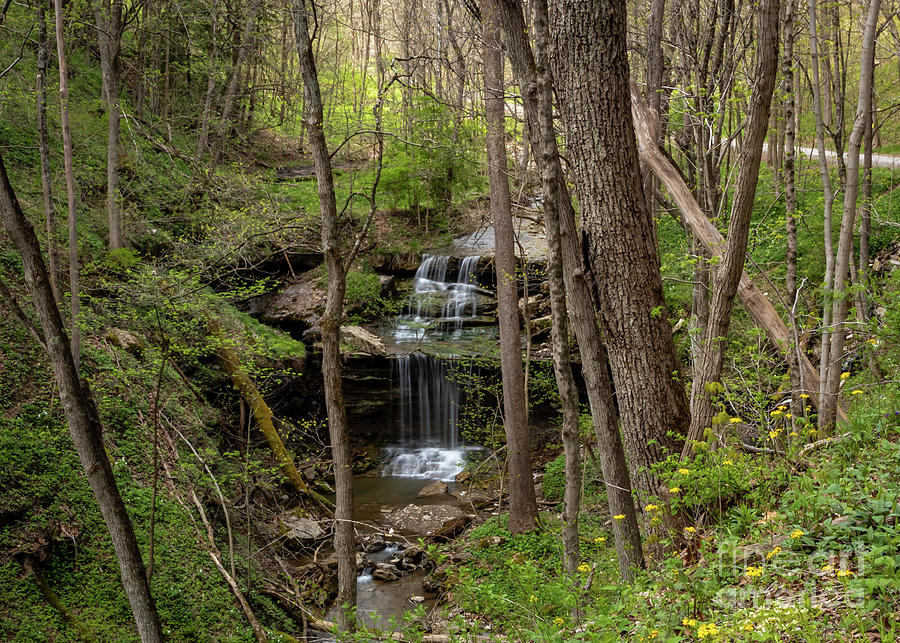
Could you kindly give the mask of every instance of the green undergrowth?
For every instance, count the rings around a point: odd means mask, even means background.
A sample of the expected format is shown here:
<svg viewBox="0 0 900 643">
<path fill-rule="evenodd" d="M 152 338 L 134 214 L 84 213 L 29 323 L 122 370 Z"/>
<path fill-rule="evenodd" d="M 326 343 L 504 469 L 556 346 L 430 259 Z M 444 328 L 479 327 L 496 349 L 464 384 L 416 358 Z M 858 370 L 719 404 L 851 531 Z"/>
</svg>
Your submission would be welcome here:
<svg viewBox="0 0 900 643">
<path fill-rule="evenodd" d="M 873 636 L 878 640 L 896 640 L 900 590 L 900 401 L 900 386 L 893 383 L 853 398 L 845 437 L 809 453 L 800 467 L 797 458 L 719 452 L 702 454 L 693 460 L 661 467 L 660 474 L 673 491 L 671 507 L 683 525 L 676 531 L 664 530 L 660 504 L 650 503 L 644 508 L 644 524 L 661 537 L 646 552 L 649 564 L 629 587 L 620 583 L 608 517 L 600 507 L 583 514 L 580 526 L 582 565 L 573 577 L 562 571 L 561 526 L 555 515 L 545 515 L 539 532 L 513 536 L 506 529 L 506 516 L 493 518 L 467 535 L 462 547 L 472 558 L 453 567 L 452 600 L 471 617 L 518 640 L 823 641 Z M 557 466 L 549 466 L 544 486 L 557 475 Z"/>
</svg>

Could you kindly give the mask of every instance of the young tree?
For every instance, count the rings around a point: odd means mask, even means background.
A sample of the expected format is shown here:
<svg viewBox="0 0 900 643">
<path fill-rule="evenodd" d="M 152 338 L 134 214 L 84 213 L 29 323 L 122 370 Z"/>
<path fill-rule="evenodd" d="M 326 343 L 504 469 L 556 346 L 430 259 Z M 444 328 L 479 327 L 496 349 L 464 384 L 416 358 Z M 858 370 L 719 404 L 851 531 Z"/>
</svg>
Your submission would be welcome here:
<svg viewBox="0 0 900 643">
<path fill-rule="evenodd" d="M 102 84 L 102 97 L 106 107 L 108 122 L 107 153 L 107 201 L 109 236 L 109 250 L 115 250 L 123 247 L 121 227 L 122 223 L 118 176 L 119 162 L 119 144 L 121 109 L 119 102 L 121 63 L 120 55 L 122 35 L 125 25 L 122 0 L 102 0 L 95 8 L 95 16 L 98 35 L 101 64 Z"/>
<path fill-rule="evenodd" d="M 89 386 L 79 376 L 73 353 L 53 292 L 34 229 L 24 215 L 8 178 L 3 160 L 0 156 L 0 218 L 24 265 L 27 288 L 32 297 L 45 339 L 43 343 L 53 368 L 60 399 L 68 424 L 69 431 L 88 481 L 107 526 L 118 560 L 124 588 L 142 641 L 148 643 L 162 642 L 164 638 L 134 530 L 117 487 L 102 437 L 102 427 Z"/>
<path fill-rule="evenodd" d="M 484 28 L 484 74 L 485 108 L 487 127 L 487 156 L 495 239 L 495 264 L 497 276 L 498 316 L 500 335 L 504 417 L 507 441 L 510 505 L 509 530 L 513 533 L 522 533 L 534 529 L 537 517 L 537 507 L 530 458 L 530 437 L 528 425 L 518 312 L 518 289 L 517 285 L 514 230 L 512 223 L 505 140 L 505 95 L 503 77 L 503 56 L 500 39 L 500 14 L 496 0 L 482 0 L 482 12 Z"/>
<path fill-rule="evenodd" d="M 587 262 L 599 291 L 600 317 L 609 353 L 633 478 L 640 490 L 655 495 L 659 490 L 650 468 L 675 450 L 689 423 L 688 405 L 677 362 L 671 328 L 665 306 L 653 220 L 643 193 L 629 102 L 629 77 L 626 53 L 626 17 L 624 3 L 605 1 L 585 3 L 574 0 L 557 0 L 549 4 L 552 46 L 551 64 L 559 98 L 559 108 L 566 131 L 566 142 L 574 168 L 576 191 L 581 209 Z"/>
<path fill-rule="evenodd" d="M 699 370 L 694 375 L 691 402 L 691 425 L 683 453 L 685 457 L 691 454 L 695 442 L 704 440 L 704 433 L 711 425 L 714 414 L 713 385 L 720 379 L 724 355 L 725 341 L 730 323 L 732 308 L 742 274 L 746 257 L 752 211 L 755 196 L 763 145 L 768 128 L 770 109 L 777 69 L 779 4 L 777 0 L 763 0 L 760 6 L 757 34 L 757 58 L 745 136 L 741 150 L 738 175 L 732 207 L 724 259 L 717 268 L 713 282 L 712 300 Z"/>
<path fill-rule="evenodd" d="M 42 193 L 44 206 L 49 264 L 49 272 L 53 293 L 58 304 L 62 303 L 62 298 L 59 283 L 60 279 L 55 238 L 56 212 L 53 201 L 50 160 L 49 138 L 47 123 L 47 107 L 46 80 L 48 68 L 48 46 L 46 22 L 46 4 L 41 0 L 36 5 L 36 19 L 38 26 L 37 81 L 38 144 L 40 155 Z"/>
<path fill-rule="evenodd" d="M 58 57 L 61 121 L 64 149 L 64 161 L 68 209 L 68 255 L 71 313 L 70 321 L 71 333 L 71 351 L 76 371 L 79 369 L 81 350 L 79 261 L 78 256 L 77 213 L 72 144 L 68 103 L 68 74 L 66 60 L 63 11 L 62 0 L 54 0 L 56 40 Z"/>
<path fill-rule="evenodd" d="M 306 0 L 293 0 L 292 10 L 296 43 L 304 85 L 304 118 L 315 166 L 321 215 L 321 240 L 327 271 L 327 297 L 325 310 L 320 322 L 322 333 L 322 369 L 336 489 L 334 547 L 338 557 L 338 625 L 342 631 L 352 631 L 355 626 L 352 610 L 356 607 L 356 547 L 353 520 L 353 494 L 352 461 L 341 378 L 340 330 L 346 286 L 346 269 L 341 257 L 337 211 L 331 162 L 323 127 L 323 105 L 310 30 Z"/>
<path fill-rule="evenodd" d="M 829 360 L 826 373 L 825 394 L 820 412 L 820 426 L 829 427 L 835 422 L 840 381 L 841 364 L 846 336 L 845 322 L 852 295 L 847 291 L 848 273 L 854 250 L 854 231 L 859 184 L 859 162 L 860 150 L 871 108 L 876 30 L 880 7 L 880 0 L 870 0 L 861 49 L 860 80 L 857 105 L 853 128 L 849 139 L 843 207 L 834 272 L 832 315 L 833 330 L 830 339 Z"/>
</svg>

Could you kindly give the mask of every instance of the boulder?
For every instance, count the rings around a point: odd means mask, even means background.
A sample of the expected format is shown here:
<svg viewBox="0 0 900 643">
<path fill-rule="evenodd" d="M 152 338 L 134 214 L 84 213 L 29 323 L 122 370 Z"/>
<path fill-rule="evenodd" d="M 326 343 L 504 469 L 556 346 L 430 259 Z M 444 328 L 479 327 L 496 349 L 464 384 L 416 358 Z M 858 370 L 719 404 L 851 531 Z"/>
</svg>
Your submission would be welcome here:
<svg viewBox="0 0 900 643">
<path fill-rule="evenodd" d="M 343 326 L 341 329 L 341 342 L 349 346 L 354 352 L 359 352 L 374 355 L 387 355 L 383 341 L 377 336 L 364 328 L 357 326 Z"/>
<path fill-rule="evenodd" d="M 389 295 L 393 293 L 395 289 L 396 283 L 394 276 L 390 275 L 380 275 L 379 278 L 380 291 L 382 297 Z"/>
<path fill-rule="evenodd" d="M 377 563 L 373 571 L 372 575 L 374 579 L 386 582 L 398 580 L 402 574 L 395 566 L 387 563 Z"/>
<path fill-rule="evenodd" d="M 464 484 L 468 482 L 472 479 L 472 474 L 467 471 L 462 471 L 455 476 L 455 480 L 457 483 Z"/>
<path fill-rule="evenodd" d="M 375 553 L 383 550 L 387 547 L 382 534 L 375 534 L 363 540 L 363 551 L 367 553 Z"/>
<path fill-rule="evenodd" d="M 418 492 L 418 497 L 423 497 L 443 495 L 448 493 L 448 486 L 445 482 L 438 480 L 428 485 Z"/>
<path fill-rule="evenodd" d="M 432 542 L 448 542 L 460 535 L 474 521 L 475 516 L 471 514 L 464 514 L 447 521 L 428 538 Z"/>
<path fill-rule="evenodd" d="M 286 541 L 305 546 L 309 545 L 325 536 L 325 532 L 320 525 L 316 521 L 309 518 L 297 515 L 292 513 L 288 513 L 279 518 L 279 530 L 283 535 Z"/>
<path fill-rule="evenodd" d="M 323 310 L 326 302 L 326 292 L 319 284 L 318 275 L 307 274 L 299 281 L 288 285 L 279 291 L 265 295 L 254 300 L 251 305 L 251 314 L 256 313 L 261 321 L 268 323 L 300 323 L 307 325 L 317 317 L 319 311 Z"/>
<path fill-rule="evenodd" d="M 490 504 L 496 501 L 497 498 L 486 492 L 476 489 L 469 491 L 464 489 L 460 489 L 451 493 L 452 496 L 458 499 L 462 506 L 467 507 L 471 507 L 475 509 L 481 509 Z"/>
<path fill-rule="evenodd" d="M 128 331 L 115 327 L 109 329 L 105 335 L 105 339 L 112 344 L 131 353 L 138 353 L 143 347 L 143 342 L 134 334 Z"/>
<path fill-rule="evenodd" d="M 393 528 L 405 532 L 409 532 L 420 535 L 429 535 L 440 530 L 445 523 L 463 515 L 463 511 L 457 507 L 446 505 L 435 505 L 423 506 L 410 504 L 394 512 L 388 517 Z"/>
</svg>

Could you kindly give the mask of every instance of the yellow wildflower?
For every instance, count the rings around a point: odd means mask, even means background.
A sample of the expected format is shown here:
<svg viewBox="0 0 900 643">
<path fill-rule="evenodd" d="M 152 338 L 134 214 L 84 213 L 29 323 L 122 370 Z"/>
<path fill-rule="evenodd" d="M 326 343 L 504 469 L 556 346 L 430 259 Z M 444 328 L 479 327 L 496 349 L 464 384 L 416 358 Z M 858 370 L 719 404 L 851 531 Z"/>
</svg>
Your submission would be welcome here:
<svg viewBox="0 0 900 643">
<path fill-rule="evenodd" d="M 850 377 L 850 373 L 848 372 L 842 372 L 840 378 L 841 380 L 845 380 Z"/>
<path fill-rule="evenodd" d="M 863 391 L 859 389 L 854 389 L 856 390 L 851 391 L 851 395 L 858 395 L 863 393 Z"/>
<path fill-rule="evenodd" d="M 677 472 L 681 475 L 690 475 L 690 470 L 686 468 L 679 468 Z"/>
<path fill-rule="evenodd" d="M 718 629 L 716 623 L 709 623 L 705 624 L 701 624 L 698 629 L 697 633 L 699 638 L 702 639 L 706 638 L 708 636 L 716 636 L 718 633 Z"/>
<path fill-rule="evenodd" d="M 788 408 L 787 407 L 786 405 L 780 405 L 776 408 L 778 408 L 778 410 L 784 411 Z"/>
<path fill-rule="evenodd" d="M 769 437 L 770 439 L 774 439 L 778 436 L 780 432 L 778 431 L 769 431 Z"/>
<path fill-rule="evenodd" d="M 829 564 L 826 564 L 820 569 L 824 572 L 830 572 L 834 570 L 833 566 Z"/>
<path fill-rule="evenodd" d="M 775 410 L 773 410 L 770 414 L 770 416 L 775 417 L 781 416 L 783 413 L 781 410 L 777 409 Z"/>
<path fill-rule="evenodd" d="M 651 511 L 658 510 L 660 506 L 653 504 L 649 504 L 645 506 L 645 511 Z"/>
<path fill-rule="evenodd" d="M 782 551 L 780 547 L 776 546 L 775 548 L 766 555 L 766 559 L 768 560 L 777 555 Z"/>
<path fill-rule="evenodd" d="M 748 632 L 752 632 L 754 629 L 754 624 L 749 622 L 745 623 L 742 629 Z"/>
<path fill-rule="evenodd" d="M 798 433 L 794 431 L 793 431 L 789 433 L 790 438 L 791 437 L 798 437 Z"/>
<path fill-rule="evenodd" d="M 798 396 L 802 399 L 807 399 L 811 396 L 809 394 L 803 393 Z"/>
<path fill-rule="evenodd" d="M 808 414 L 812 409 L 812 407 L 808 405 L 805 408 L 805 410 Z"/>
<path fill-rule="evenodd" d="M 537 603 L 537 597 L 533 594 L 531 594 L 529 598 L 529 601 L 532 603 Z"/>
<path fill-rule="evenodd" d="M 683 618 L 682 623 L 684 626 L 689 627 L 694 627 L 698 624 L 697 623 L 696 619 L 688 618 Z"/>
<path fill-rule="evenodd" d="M 727 459 L 722 462 L 723 465 L 733 465 L 733 461 L 729 459 Z"/>
<path fill-rule="evenodd" d="M 795 530 L 791 532 L 790 536 L 792 539 L 796 539 L 802 537 L 806 533 L 800 529 L 795 529 Z"/>
<path fill-rule="evenodd" d="M 590 571 L 590 566 L 585 563 L 581 563 L 583 564 L 579 565 L 578 570 L 580 572 L 586 572 Z"/>
<path fill-rule="evenodd" d="M 744 575 L 748 578 L 755 578 L 760 577 L 763 573 L 762 567 L 749 566 L 745 570 Z"/>
<path fill-rule="evenodd" d="M 680 492 L 681 491 L 679 487 L 671 487 L 673 488 L 669 488 L 669 493 L 672 494 L 676 494 Z"/>
<path fill-rule="evenodd" d="M 602 543 L 606 541 L 606 538 L 601 536 L 600 537 L 596 537 L 594 540 L 595 543 Z"/>
<path fill-rule="evenodd" d="M 734 424 L 743 422 L 742 418 L 734 417 L 729 420 L 730 423 L 734 423 Z"/>
<path fill-rule="evenodd" d="M 619 515 L 615 515 L 612 517 L 616 520 L 622 520 L 626 517 L 625 516 L 624 514 L 617 514 Z"/>
<path fill-rule="evenodd" d="M 790 413 L 786 413 L 785 417 L 789 419 L 792 418 L 792 414 Z"/>
<path fill-rule="evenodd" d="M 558 626 L 562 626 L 564 624 L 564 620 L 562 618 L 558 617 L 557 616 L 554 620 L 554 624 Z"/>
<path fill-rule="evenodd" d="M 818 433 L 817 429 L 809 429 L 807 433 L 812 436 L 816 435 Z"/>
<path fill-rule="evenodd" d="M 692 534 L 696 532 L 696 528 L 692 526 L 685 527 L 685 532 L 689 533 L 693 533 Z"/>
<path fill-rule="evenodd" d="M 659 635 L 659 631 L 655 629 L 651 631 L 649 635 L 649 640 L 651 640 L 656 639 Z"/>
<path fill-rule="evenodd" d="M 835 573 L 837 577 L 847 577 L 851 576 L 854 572 L 850 570 L 839 570 Z"/>
<path fill-rule="evenodd" d="M 874 345 L 878 344 L 878 340 L 874 338 L 870 338 L 872 339 L 867 340 L 867 343 Z"/>
</svg>

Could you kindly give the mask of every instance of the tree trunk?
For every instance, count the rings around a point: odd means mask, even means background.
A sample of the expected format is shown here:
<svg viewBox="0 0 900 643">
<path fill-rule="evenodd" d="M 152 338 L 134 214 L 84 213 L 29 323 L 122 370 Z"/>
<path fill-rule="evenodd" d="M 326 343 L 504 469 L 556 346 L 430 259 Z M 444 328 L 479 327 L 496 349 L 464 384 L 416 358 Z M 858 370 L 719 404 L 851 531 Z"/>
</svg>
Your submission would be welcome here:
<svg viewBox="0 0 900 643">
<path fill-rule="evenodd" d="M 538 514 L 530 458 L 530 435 L 528 425 L 519 323 L 514 230 L 512 223 L 505 140 L 505 98 L 503 78 L 503 57 L 500 39 L 500 14 L 496 0 L 483 0 L 485 109 L 487 126 L 487 152 L 492 214 L 495 233 L 495 262 L 497 282 L 504 417 L 509 463 L 509 485 L 510 507 L 509 530 L 513 533 L 523 533 L 533 529 Z"/>
<path fill-rule="evenodd" d="M 877 22 L 880 9 L 880 0 L 871 0 L 864 31 L 861 55 L 860 81 L 856 114 L 852 131 L 849 139 L 842 219 L 835 262 L 834 284 L 832 290 L 834 297 L 832 315 L 833 330 L 829 355 L 830 360 L 827 370 L 826 393 L 821 412 L 820 426 L 831 428 L 835 421 L 840 381 L 841 364 L 846 336 L 845 322 L 851 297 L 846 291 L 848 272 L 854 249 L 854 230 L 859 183 L 859 154 L 871 106 L 874 69 L 874 54 Z"/>
<path fill-rule="evenodd" d="M 297 468 L 292 455 L 285 446 L 275 426 L 274 415 L 248 374 L 241 368 L 240 361 L 234 350 L 230 348 L 218 322 L 210 318 L 208 325 L 210 331 L 220 343 L 217 349 L 217 353 L 235 387 L 243 397 L 251 411 L 253 418 L 265 437 L 269 446 L 287 479 L 298 493 L 312 498 L 327 510 L 331 502 L 307 486 Z"/>
<path fill-rule="evenodd" d="M 341 378 L 340 331 L 346 282 L 346 273 L 341 259 L 338 235 L 338 220 L 331 163 L 323 128 L 323 105 L 310 35 L 306 0 L 293 0 L 292 9 L 296 42 L 304 84 L 304 105 L 306 126 L 315 165 L 322 224 L 321 240 L 328 275 L 326 307 L 320 323 L 322 330 L 322 369 L 334 469 L 336 494 L 334 547 L 338 557 L 338 623 L 342 631 L 352 631 L 355 627 L 352 610 L 356 607 L 356 549 L 353 522 L 353 491 L 352 464 Z"/>
<path fill-rule="evenodd" d="M 226 91 L 218 134 L 213 146 L 212 161 L 213 167 L 221 162 L 222 149 L 227 135 L 232 125 L 231 121 L 237 99 L 238 87 L 244 62 L 251 42 L 256 15 L 261 3 L 261 0 L 253 0 L 249 9 L 243 25 L 236 59 Z"/>
<path fill-rule="evenodd" d="M 71 349 L 76 371 L 79 370 L 81 350 L 79 266 L 78 257 L 77 216 L 72 145 L 68 105 L 68 81 L 65 48 L 62 0 L 54 0 L 56 37 L 58 58 L 61 120 L 64 148 L 64 162 L 67 192 L 69 245 L 68 252 L 71 312 L 70 322 L 71 328 Z"/>
<path fill-rule="evenodd" d="M 711 427 L 715 412 L 712 385 L 720 381 L 725 345 L 733 305 L 743 271 L 763 144 L 767 133 L 778 60 L 778 30 L 779 0 L 764 0 L 760 7 L 757 34 L 757 59 L 745 137 L 740 158 L 740 165 L 729 224 L 729 230 L 724 258 L 715 273 L 710 313 L 699 371 L 694 373 L 691 404 L 691 424 L 683 452 L 685 458 L 692 453 L 695 442 L 703 441 L 705 431 Z"/>
<path fill-rule="evenodd" d="M 786 220 L 786 259 L 785 298 L 789 314 L 789 323 L 792 333 L 792 340 L 786 352 L 787 361 L 791 380 L 791 403 L 792 427 L 796 424 L 797 418 L 802 418 L 805 404 L 801 396 L 804 387 L 798 354 L 799 348 L 796 341 L 799 335 L 796 312 L 797 298 L 797 231 L 795 218 L 797 202 L 795 179 L 795 169 L 796 95 L 793 69 L 794 57 L 794 17 L 796 6 L 796 0 L 787 0 L 783 22 L 784 48 L 782 59 L 782 77 L 784 89 L 784 173 Z"/>
<path fill-rule="evenodd" d="M 68 424 L 69 431 L 90 486 L 106 523 L 118 560 L 124 588 L 134 616 L 140 638 L 145 642 L 163 642 L 163 635 L 133 527 L 117 488 L 111 465 L 102 440 L 102 427 L 88 384 L 80 380 L 69 341 L 56 303 L 34 229 L 24 216 L 7 176 L 5 166 L 0 156 L 0 216 L 10 238 L 22 259 L 25 270 L 26 285 L 32 297 L 45 338 L 45 346 L 53 368 L 60 399 Z M 58 12 L 61 0 L 56 0 Z"/>
<path fill-rule="evenodd" d="M 625 515 L 624 519 L 613 521 L 613 532 L 617 548 L 620 572 L 627 583 L 632 577 L 632 567 L 643 567 L 642 550 L 629 473 L 618 426 L 607 368 L 607 356 L 598 327 L 591 290 L 581 263 L 582 251 L 576 228 L 574 211 L 560 164 L 552 115 L 553 98 L 548 55 L 549 31 L 546 0 L 535 3 L 533 28 L 537 49 L 537 61 L 531 50 L 521 0 L 502 0 L 503 22 L 508 42 L 508 51 L 523 97 L 531 145 L 541 176 L 544 199 L 544 219 L 548 242 L 548 257 L 552 272 L 557 247 L 563 266 L 563 274 L 572 324 L 579 345 L 583 371 L 600 455 L 601 468 L 606 485 L 610 515 Z M 551 315 L 556 288 L 551 280 Z"/>
<path fill-rule="evenodd" d="M 122 249 L 121 214 L 118 180 L 120 120 L 121 112 L 119 102 L 120 57 L 121 39 L 124 26 L 123 21 L 123 0 L 105 0 L 95 8 L 101 64 L 103 94 L 102 98 L 106 105 L 108 121 L 107 154 L 107 200 L 109 239 L 109 250 Z"/>
<path fill-rule="evenodd" d="M 47 239 L 47 250 L 49 261 L 49 273 L 52 290 L 58 306 L 62 301 L 56 242 L 56 213 L 53 200 L 47 115 L 46 79 L 48 67 L 48 47 L 45 8 L 45 4 L 43 0 L 37 2 L 36 17 L 38 25 L 37 82 L 38 141 L 40 154 L 42 191 Z"/>
<path fill-rule="evenodd" d="M 628 97 L 628 69 L 624 4 L 616 2 L 581 3 L 576 0 L 558 0 L 549 6 L 554 55 L 551 60 L 559 98 L 559 107 L 566 129 L 566 141 L 574 166 L 576 190 L 581 208 L 588 266 L 599 290 L 601 322 L 608 347 L 632 473 L 638 489 L 653 495 L 660 489 L 650 467 L 677 450 L 677 440 L 684 435 L 690 419 L 664 299 L 654 223 L 643 194 Z"/>
<path fill-rule="evenodd" d="M 216 66 L 219 53 L 216 49 L 217 45 L 218 18 L 217 11 L 218 4 L 216 0 L 212 0 L 210 19 L 210 56 L 207 80 L 207 87 L 201 119 L 195 157 L 200 160 L 208 147 L 209 128 L 216 81 Z"/>
<path fill-rule="evenodd" d="M 818 47 L 817 12 L 817 4 L 815 0 L 809 0 L 808 8 L 809 16 L 809 33 L 813 98 L 813 109 L 815 118 L 820 180 L 822 184 L 824 202 L 823 227 L 823 236 L 825 260 L 825 271 L 823 283 L 823 306 L 820 367 L 817 379 L 819 384 L 818 397 L 824 401 L 826 394 L 827 372 L 830 361 L 830 336 L 832 309 L 832 289 L 834 273 L 834 258 L 832 232 L 832 215 L 835 196 L 831 183 L 825 147 L 825 122 L 830 119 L 830 101 L 823 101 L 820 79 L 820 59 Z M 819 413 L 819 427 L 823 426 L 824 415 Z M 823 115 L 823 107 L 828 107 L 828 120 Z"/>
</svg>

